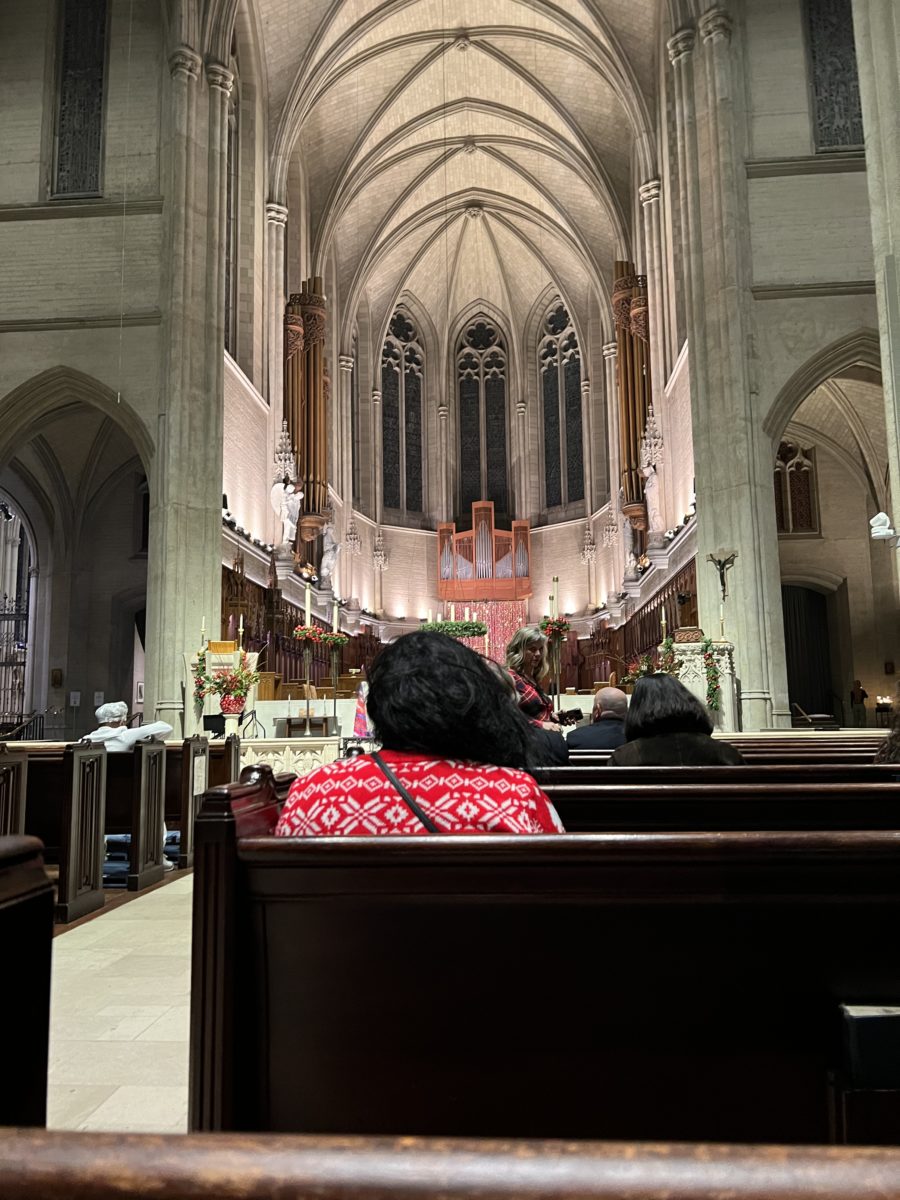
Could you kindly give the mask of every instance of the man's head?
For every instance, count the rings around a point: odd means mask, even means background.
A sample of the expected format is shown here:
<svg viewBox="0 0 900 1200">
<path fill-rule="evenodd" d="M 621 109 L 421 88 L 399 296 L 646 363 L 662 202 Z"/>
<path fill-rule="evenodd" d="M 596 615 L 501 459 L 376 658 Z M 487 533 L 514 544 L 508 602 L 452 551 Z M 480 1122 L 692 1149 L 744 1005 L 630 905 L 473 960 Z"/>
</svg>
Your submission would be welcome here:
<svg viewBox="0 0 900 1200">
<path fill-rule="evenodd" d="M 595 694 L 593 706 L 592 717 L 593 722 L 597 722 L 605 718 L 612 719 L 624 720 L 628 709 L 628 701 L 625 693 L 617 688 L 607 687 L 599 689 Z"/>
<path fill-rule="evenodd" d="M 106 703 L 96 709 L 95 716 L 99 725 L 113 727 L 125 726 L 128 716 L 128 706 L 124 701 Z"/>
</svg>

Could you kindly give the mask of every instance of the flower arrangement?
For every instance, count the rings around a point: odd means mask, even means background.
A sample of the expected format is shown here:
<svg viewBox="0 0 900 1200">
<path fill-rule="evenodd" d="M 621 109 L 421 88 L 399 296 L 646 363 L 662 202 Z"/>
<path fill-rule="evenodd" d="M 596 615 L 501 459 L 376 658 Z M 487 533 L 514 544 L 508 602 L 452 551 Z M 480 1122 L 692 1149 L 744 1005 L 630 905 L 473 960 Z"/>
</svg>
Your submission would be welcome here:
<svg viewBox="0 0 900 1200">
<path fill-rule="evenodd" d="M 620 683 L 628 684 L 633 683 L 642 677 L 656 673 L 657 668 L 650 654 L 643 654 L 627 664 L 627 669 L 620 679 Z"/>
<path fill-rule="evenodd" d="M 674 646 L 675 646 L 673 637 L 668 636 L 661 642 L 661 651 L 657 671 L 678 677 L 679 672 L 682 665 L 681 660 L 676 659 Z"/>
<path fill-rule="evenodd" d="M 222 667 L 209 674 L 206 668 L 206 651 L 201 651 L 193 671 L 194 677 L 194 700 L 200 704 L 208 695 L 218 695 L 222 697 L 232 697 L 244 699 L 255 684 L 259 682 L 259 672 L 249 667 L 246 651 L 241 652 L 239 665 L 231 668 Z"/>
<path fill-rule="evenodd" d="M 551 642 L 561 640 L 566 636 L 570 629 L 570 624 L 565 618 L 557 617 L 544 617 L 540 623 L 540 630 Z"/>
<path fill-rule="evenodd" d="M 711 638 L 706 637 L 701 643 L 701 649 L 706 680 L 706 703 L 711 710 L 718 711 L 721 706 L 720 670 L 713 651 Z"/>
<path fill-rule="evenodd" d="M 319 643 L 323 641 L 325 631 L 320 627 L 313 625 L 299 625 L 294 628 L 292 635 L 294 639 L 314 643 Z"/>
<path fill-rule="evenodd" d="M 423 623 L 419 628 L 424 631 L 437 632 L 455 638 L 468 638 L 484 636 L 487 632 L 487 627 L 485 623 L 477 620 L 443 620 Z"/>
<path fill-rule="evenodd" d="M 316 639 L 319 643 L 335 649 L 341 648 L 348 644 L 350 639 L 348 635 L 342 632 L 320 632 L 318 639 Z"/>
</svg>

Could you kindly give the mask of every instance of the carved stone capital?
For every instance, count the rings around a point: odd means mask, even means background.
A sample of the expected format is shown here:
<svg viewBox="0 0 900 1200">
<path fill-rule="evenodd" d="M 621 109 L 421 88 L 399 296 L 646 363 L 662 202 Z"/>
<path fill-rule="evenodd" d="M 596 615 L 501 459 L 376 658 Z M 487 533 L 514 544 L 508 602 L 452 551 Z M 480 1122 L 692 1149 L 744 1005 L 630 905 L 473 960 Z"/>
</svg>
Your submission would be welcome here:
<svg viewBox="0 0 900 1200">
<path fill-rule="evenodd" d="M 733 29 L 733 22 L 726 10 L 722 8 L 711 8 L 701 16 L 698 26 L 702 38 L 705 43 L 719 39 L 730 41 Z"/>
<path fill-rule="evenodd" d="M 210 88 L 220 91 L 226 98 L 230 96 L 234 82 L 234 74 L 222 64 L 217 62 L 207 62 L 205 70 L 207 81 Z"/>
<path fill-rule="evenodd" d="M 173 78 L 183 78 L 190 82 L 196 80 L 199 76 L 203 60 L 189 47 L 185 45 L 180 45 L 173 51 L 168 60 L 170 72 Z"/>
<path fill-rule="evenodd" d="M 351 355 L 340 355 L 338 361 L 340 370 L 349 373 L 353 370 L 354 362 L 355 361 Z"/>
<path fill-rule="evenodd" d="M 285 226 L 288 218 L 288 210 L 285 206 L 271 202 L 266 204 L 265 210 L 267 223 L 278 226 Z"/>
<path fill-rule="evenodd" d="M 617 342 L 611 342 L 603 344 L 602 349 L 603 357 L 608 360 L 616 358 L 617 354 Z"/>
<path fill-rule="evenodd" d="M 639 187 L 639 197 L 643 207 L 660 200 L 661 190 L 661 181 L 658 177 L 647 181 Z"/>
<path fill-rule="evenodd" d="M 667 46 L 670 62 L 674 65 L 693 53 L 696 42 L 696 38 L 694 30 L 690 28 L 682 28 L 674 33 L 667 42 Z"/>
</svg>

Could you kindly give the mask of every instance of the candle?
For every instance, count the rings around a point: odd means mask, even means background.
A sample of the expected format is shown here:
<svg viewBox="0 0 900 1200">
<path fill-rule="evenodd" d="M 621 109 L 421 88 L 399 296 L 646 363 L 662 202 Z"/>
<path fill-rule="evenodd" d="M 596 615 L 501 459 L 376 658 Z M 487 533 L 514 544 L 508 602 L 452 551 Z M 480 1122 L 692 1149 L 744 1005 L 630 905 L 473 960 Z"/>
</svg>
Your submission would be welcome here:
<svg viewBox="0 0 900 1200">
<path fill-rule="evenodd" d="M 242 640 L 244 629 L 244 623 L 243 614 L 241 613 L 239 617 L 239 627 L 238 631 L 239 635 L 239 640 Z"/>
<path fill-rule="evenodd" d="M 665 608 L 663 608 L 661 612 L 661 627 L 662 639 L 665 640 L 667 631 L 667 625 Z"/>
<path fill-rule="evenodd" d="M 451 602 L 450 609 L 450 620 L 455 622 L 455 603 Z"/>
<path fill-rule="evenodd" d="M 311 625 L 311 589 L 310 584 L 307 580 L 305 587 L 305 623 L 307 626 Z"/>
<path fill-rule="evenodd" d="M 333 633 L 339 633 L 339 605 L 336 598 L 333 602 Z"/>
<path fill-rule="evenodd" d="M 427 623 L 433 623 L 433 610 L 429 608 L 427 615 Z"/>
<path fill-rule="evenodd" d="M 466 606 L 465 611 L 465 620 L 468 621 L 470 620 L 470 608 Z"/>
<path fill-rule="evenodd" d="M 201 631 L 201 647 L 205 646 L 206 640 L 206 627 L 205 614 L 202 618 Z"/>
</svg>

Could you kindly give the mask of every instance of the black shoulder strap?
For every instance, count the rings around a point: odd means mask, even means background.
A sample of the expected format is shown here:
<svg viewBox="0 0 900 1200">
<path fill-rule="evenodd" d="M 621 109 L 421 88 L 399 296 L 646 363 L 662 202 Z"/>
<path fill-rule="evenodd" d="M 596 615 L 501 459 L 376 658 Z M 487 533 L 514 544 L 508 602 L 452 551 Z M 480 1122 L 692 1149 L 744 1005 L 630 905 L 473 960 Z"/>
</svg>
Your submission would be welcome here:
<svg viewBox="0 0 900 1200">
<path fill-rule="evenodd" d="M 428 832 L 433 833 L 440 833 L 439 829 L 413 798 L 408 791 L 380 756 L 378 752 L 372 752 L 371 757 L 375 763 Z"/>
</svg>

